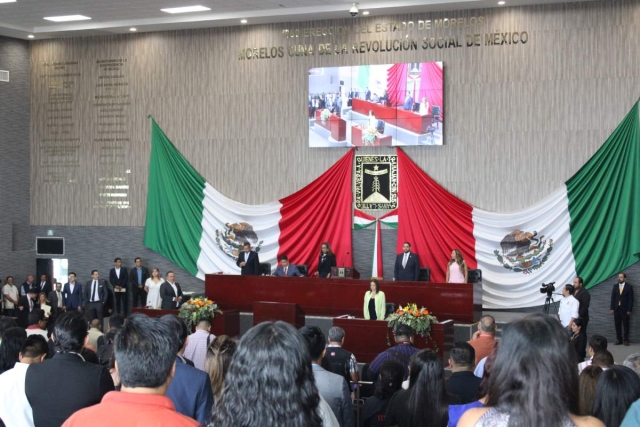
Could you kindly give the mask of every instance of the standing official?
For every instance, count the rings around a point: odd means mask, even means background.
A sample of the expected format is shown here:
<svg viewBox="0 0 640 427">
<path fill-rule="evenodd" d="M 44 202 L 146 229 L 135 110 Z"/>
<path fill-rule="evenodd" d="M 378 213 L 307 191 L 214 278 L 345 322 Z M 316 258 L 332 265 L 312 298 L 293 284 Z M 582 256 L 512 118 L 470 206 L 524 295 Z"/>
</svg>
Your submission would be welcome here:
<svg viewBox="0 0 640 427">
<path fill-rule="evenodd" d="M 145 292 L 144 287 L 147 279 L 150 277 L 148 269 L 142 265 L 142 261 L 140 257 L 136 257 L 135 260 L 135 267 L 130 270 L 129 279 L 131 283 L 132 295 L 133 298 L 132 303 L 132 307 L 145 307 L 147 302 L 147 292 Z"/>
<path fill-rule="evenodd" d="M 69 276 L 69 282 L 64 285 L 63 290 L 63 304 L 66 311 L 73 310 L 82 311 L 84 305 L 82 287 L 80 283 L 76 282 L 76 275 L 74 272 L 70 272 L 68 278 Z"/>
<path fill-rule="evenodd" d="M 128 312 L 128 298 L 127 287 L 129 281 L 128 274 L 125 268 L 122 268 L 122 262 L 121 258 L 115 258 L 114 263 L 114 268 L 111 269 L 109 275 L 109 280 L 114 289 L 115 299 L 115 310 L 117 314 L 121 313 L 126 316 Z M 120 310 L 122 305 L 122 311 Z"/>
<path fill-rule="evenodd" d="M 394 270 L 394 280 L 399 281 L 418 281 L 420 270 L 419 260 L 417 254 L 411 252 L 411 245 L 408 241 L 403 244 L 403 253 L 397 255 Z"/>
<path fill-rule="evenodd" d="M 181 288 L 179 284 L 175 282 L 175 275 L 172 271 L 168 271 L 166 275 L 166 281 L 161 284 L 160 289 L 160 297 L 162 301 L 161 306 L 162 310 L 173 309 L 178 309 L 182 304 L 183 294 Z"/>
<path fill-rule="evenodd" d="M 317 274 L 320 278 L 331 278 L 331 268 L 337 266 L 335 254 L 332 253 L 330 246 L 328 242 L 324 242 L 321 246 L 321 251 L 319 259 L 319 264 Z"/>
<path fill-rule="evenodd" d="M 103 325 L 104 309 L 104 305 L 107 298 L 108 286 L 104 280 L 100 280 L 98 270 L 92 270 L 91 275 L 92 279 L 88 281 L 85 285 L 83 298 L 85 303 L 85 313 L 89 322 L 96 318 L 100 321 L 100 325 Z"/>
<path fill-rule="evenodd" d="M 260 265 L 259 258 L 257 252 L 251 250 L 251 245 L 248 241 L 243 244 L 243 251 L 238 255 L 238 259 L 236 263 L 241 269 L 241 275 L 253 275 L 260 276 Z"/>
<path fill-rule="evenodd" d="M 579 316 L 583 321 L 583 325 L 581 329 L 581 333 L 584 333 L 587 337 L 587 327 L 589 320 L 590 293 L 584 288 L 583 278 L 579 277 L 573 278 L 573 285 L 575 289 L 574 298 L 579 301 Z"/>
<path fill-rule="evenodd" d="M 611 297 L 610 313 L 614 315 L 614 321 L 616 333 L 616 340 L 615 345 L 619 345 L 623 343 L 623 338 L 624 338 L 624 345 L 629 347 L 629 322 L 633 304 L 633 289 L 631 285 L 626 283 L 626 273 L 618 273 L 618 283 L 613 286 Z M 624 337 L 621 332 L 624 327 Z"/>
</svg>

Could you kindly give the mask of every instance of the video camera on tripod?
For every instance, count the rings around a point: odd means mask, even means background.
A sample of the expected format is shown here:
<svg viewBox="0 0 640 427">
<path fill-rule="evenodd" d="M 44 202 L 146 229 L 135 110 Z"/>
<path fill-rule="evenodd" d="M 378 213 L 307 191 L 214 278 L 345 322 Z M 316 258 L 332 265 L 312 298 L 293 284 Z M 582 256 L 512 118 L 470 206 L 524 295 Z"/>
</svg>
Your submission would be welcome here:
<svg viewBox="0 0 640 427">
<path fill-rule="evenodd" d="M 545 294 L 546 293 L 548 298 L 551 298 L 551 296 L 555 290 L 555 282 L 549 282 L 551 283 L 544 284 L 544 283 L 541 285 L 540 292 L 541 293 Z"/>
</svg>

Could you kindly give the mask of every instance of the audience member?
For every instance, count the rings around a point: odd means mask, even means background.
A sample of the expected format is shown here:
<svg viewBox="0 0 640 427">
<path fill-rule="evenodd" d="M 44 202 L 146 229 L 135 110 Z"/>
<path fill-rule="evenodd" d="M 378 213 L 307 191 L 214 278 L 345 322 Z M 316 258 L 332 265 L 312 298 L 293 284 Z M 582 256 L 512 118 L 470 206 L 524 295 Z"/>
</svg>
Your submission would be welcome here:
<svg viewBox="0 0 640 427">
<path fill-rule="evenodd" d="M 361 427 L 383 427 L 387 425 L 385 421 L 386 411 L 390 400 L 393 395 L 402 388 L 402 380 L 404 376 L 404 366 L 396 360 L 391 359 L 386 361 L 382 364 L 374 395 L 365 401 L 363 411 L 361 417 Z"/>
<path fill-rule="evenodd" d="M 594 355 L 592 362 L 592 366 L 600 366 L 604 371 L 614 366 L 614 360 L 613 356 L 610 352 L 605 350 L 606 351 L 599 352 Z"/>
<path fill-rule="evenodd" d="M 447 425 L 448 419 L 448 399 L 445 388 L 444 369 L 437 354 L 433 350 L 426 349 L 419 352 L 412 358 L 409 389 L 397 392 L 391 399 L 388 405 L 385 422 L 388 426 L 409 427 L 419 426 L 424 427 L 443 427 Z"/>
<path fill-rule="evenodd" d="M 29 325 L 26 330 L 27 336 L 30 336 L 35 334 L 40 335 L 46 340 L 48 339 L 48 335 L 46 330 L 47 320 L 45 316 L 45 312 L 38 308 L 34 308 L 28 317 L 28 321 Z"/>
<path fill-rule="evenodd" d="M 18 327 L 13 327 L 4 331 L 2 338 L 2 343 L 0 346 L 0 374 L 12 369 L 19 360 L 20 351 L 27 337 L 26 331 L 22 328 Z"/>
<path fill-rule="evenodd" d="M 484 315 L 478 323 L 478 330 L 473 334 L 472 339 L 468 342 L 473 348 L 475 352 L 475 359 L 474 364 L 478 364 L 480 360 L 488 356 L 492 351 L 495 346 L 495 339 L 496 325 L 495 318 L 490 315 Z"/>
<path fill-rule="evenodd" d="M 640 353 L 633 353 L 627 357 L 623 363 L 623 366 L 625 366 L 633 370 L 640 376 Z"/>
<path fill-rule="evenodd" d="M 478 393 L 482 379 L 477 377 L 473 374 L 475 355 L 473 347 L 469 344 L 465 342 L 456 342 L 449 352 L 449 364 L 452 374 L 445 383 L 445 388 L 448 394 L 455 397 L 453 401 L 458 404 L 468 404 L 479 399 Z"/>
<path fill-rule="evenodd" d="M 43 310 L 47 319 L 51 316 L 51 306 L 46 294 L 44 292 L 40 292 L 37 296 L 36 308 Z"/>
<path fill-rule="evenodd" d="M 342 328 L 333 326 L 328 333 L 328 343 L 326 352 L 322 362 L 322 367 L 327 370 L 336 374 L 343 376 L 347 382 L 347 384 L 351 384 L 351 380 L 356 386 L 359 379 L 357 361 L 354 354 L 342 348 L 345 337 L 345 332 Z"/>
<path fill-rule="evenodd" d="M 348 385 L 343 376 L 330 372 L 321 367 L 322 360 L 325 354 L 325 347 L 326 343 L 324 333 L 316 326 L 305 326 L 299 331 L 306 341 L 309 351 L 311 359 L 313 373 L 319 393 L 324 398 L 331 408 L 341 427 L 354 427 L 355 423 L 353 407 Z"/>
<path fill-rule="evenodd" d="M 587 339 L 586 335 L 582 332 L 582 328 L 584 324 L 583 320 L 581 318 L 577 318 L 570 324 L 572 334 L 571 336 L 572 344 L 578 360 L 580 362 L 584 361 L 586 355 L 585 348 Z"/>
<path fill-rule="evenodd" d="M 587 416 L 593 416 L 593 406 L 597 384 L 603 371 L 599 366 L 588 366 L 580 373 L 579 380 L 579 415 Z"/>
<path fill-rule="evenodd" d="M 8 427 L 18 426 L 23 427 L 30 427 L 34 425 L 31 405 L 25 395 L 25 377 L 27 368 L 31 364 L 42 362 L 46 356 L 48 348 L 45 339 L 37 334 L 26 338 L 19 353 L 19 360 L 13 368 L 0 375 L 0 419 Z"/>
<path fill-rule="evenodd" d="M 48 296 L 48 300 L 50 301 L 51 309 L 50 324 L 55 324 L 55 320 L 63 311 L 64 304 L 64 299 L 62 291 L 62 284 L 58 282 L 54 284 L 53 283 L 54 289 Z"/>
<path fill-rule="evenodd" d="M 20 293 L 14 282 L 13 276 L 9 276 L 6 278 L 6 282 L 2 289 L 4 308 L 4 315 L 12 317 L 16 316 L 16 311 L 20 295 Z"/>
<path fill-rule="evenodd" d="M 90 323 L 90 328 L 88 332 L 88 346 L 92 346 L 92 349 L 97 350 L 98 346 L 98 341 L 99 337 L 103 336 L 102 329 L 102 325 L 98 319 L 93 319 Z"/>
<path fill-rule="evenodd" d="M 0 316 L 0 345 L 2 342 L 2 338 L 6 330 L 17 326 L 13 318 L 6 316 Z"/>
<path fill-rule="evenodd" d="M 379 371 L 382 364 L 389 359 L 393 359 L 402 363 L 405 368 L 405 378 L 407 378 L 409 373 L 408 369 L 410 357 L 419 350 L 413 346 L 414 329 L 409 326 L 402 324 L 398 324 L 394 330 L 394 337 L 397 345 L 388 349 L 376 356 L 369 366 L 369 379 L 374 380 L 379 376 Z"/>
<path fill-rule="evenodd" d="M 458 427 L 484 426 L 505 427 L 509 425 L 538 426 L 568 426 L 574 424 L 578 427 L 587 426 L 603 426 L 595 418 L 577 416 L 578 410 L 578 376 L 576 368 L 577 360 L 566 332 L 553 317 L 540 314 L 533 314 L 512 323 L 505 329 L 491 373 L 488 388 L 487 408 L 469 409 L 458 422 Z"/>
<path fill-rule="evenodd" d="M 109 344 L 110 340 L 112 344 L 116 334 L 123 326 L 125 321 L 125 317 L 120 314 L 114 314 L 109 317 L 108 325 L 108 329 L 107 333 L 97 338 L 97 348 L 99 349 L 102 345 Z"/>
<path fill-rule="evenodd" d="M 169 385 L 166 395 L 173 403 L 177 412 L 197 420 L 200 424 L 205 425 L 210 421 L 211 409 L 213 405 L 213 397 L 210 378 L 206 373 L 187 364 L 182 356 L 186 347 L 189 335 L 187 327 L 183 320 L 175 315 L 165 315 L 160 318 L 160 322 L 164 325 L 166 333 L 170 333 L 176 338 L 172 340 L 176 359 L 175 375 Z"/>
<path fill-rule="evenodd" d="M 33 410 L 34 424 L 39 427 L 58 427 L 75 412 L 83 408 L 99 403 L 104 395 L 108 392 L 114 390 L 113 381 L 107 369 L 101 366 L 85 362 L 85 358 L 80 354 L 88 339 L 87 330 L 87 320 L 80 314 L 74 311 L 70 311 L 61 315 L 56 322 L 53 335 L 57 352 L 52 358 L 38 364 L 30 365 L 26 372 L 25 385 L 25 393 Z"/>
<path fill-rule="evenodd" d="M 36 305 L 35 298 L 37 294 L 34 290 L 29 290 L 26 295 L 20 297 L 18 304 L 18 311 L 17 313 L 18 325 L 26 329 L 29 325 L 29 314 L 32 312 Z"/>
<path fill-rule="evenodd" d="M 589 356 L 589 360 L 579 363 L 578 367 L 579 373 L 588 366 L 592 365 L 593 357 L 597 352 L 607 351 L 607 340 L 604 336 L 598 335 L 592 335 L 588 341 L 587 354 Z"/>
<path fill-rule="evenodd" d="M 597 384 L 593 408 L 593 412 L 594 416 L 601 420 L 608 427 L 619 427 L 623 420 L 627 411 L 634 401 L 640 399 L 640 378 L 633 370 L 623 366 L 612 366 L 611 368 L 603 372 Z"/>
<path fill-rule="evenodd" d="M 205 361 L 209 345 L 216 339 L 216 336 L 210 333 L 211 325 L 212 327 L 211 320 L 207 318 L 204 318 L 199 321 L 193 334 L 189 335 L 187 347 L 185 348 L 184 355 L 187 359 L 193 361 L 194 365 L 197 369 L 204 370 Z"/>
<path fill-rule="evenodd" d="M 34 280 L 34 276 L 30 274 L 26 276 L 26 281 L 21 285 L 20 290 L 20 295 L 22 296 L 26 296 L 30 292 L 37 293 L 38 291 L 37 285 L 35 285 Z"/>
<path fill-rule="evenodd" d="M 290 324 L 282 322 L 264 322 L 250 329 L 240 340 L 226 379 L 223 394 L 215 409 L 213 426 L 220 427 L 285 426 L 290 427 L 321 427 L 323 423 L 319 409 L 320 396 L 316 387 L 309 354 L 305 341 Z"/>
<path fill-rule="evenodd" d="M 209 375 L 211 382 L 211 386 L 215 403 L 219 400 L 222 395 L 225 379 L 234 354 L 237 346 L 236 341 L 225 335 L 221 335 L 214 340 L 208 347 L 204 367 L 204 371 Z"/>
<path fill-rule="evenodd" d="M 164 426 L 199 426 L 198 422 L 176 412 L 170 399 L 165 394 L 176 369 L 175 351 L 177 338 L 175 334 L 167 333 L 166 328 L 158 319 L 153 319 L 141 314 L 133 314 L 116 336 L 114 344 L 115 358 L 115 366 L 122 384 L 121 392 L 111 392 L 105 395 L 100 404 L 78 411 L 65 422 L 64 427 L 86 426 L 101 427 L 110 427 L 115 425 Z"/>
<path fill-rule="evenodd" d="M 623 421 L 620 427 L 636 427 L 640 426 L 640 399 L 633 403 L 627 412 Z"/>
</svg>

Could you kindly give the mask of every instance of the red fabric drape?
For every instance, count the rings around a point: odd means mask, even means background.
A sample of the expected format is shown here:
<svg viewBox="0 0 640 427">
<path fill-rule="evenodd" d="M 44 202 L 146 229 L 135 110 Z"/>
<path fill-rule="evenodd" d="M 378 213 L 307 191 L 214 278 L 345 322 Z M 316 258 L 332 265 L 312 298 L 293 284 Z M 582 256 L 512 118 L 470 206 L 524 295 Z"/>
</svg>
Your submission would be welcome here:
<svg viewBox="0 0 640 427">
<path fill-rule="evenodd" d="M 281 212 L 279 244 L 280 246 L 278 256 L 287 255 L 293 264 L 307 264 L 310 273 L 315 272 L 318 266 L 320 247 L 323 242 L 329 242 L 338 264 L 352 267 L 352 176 L 354 149 L 352 149 L 317 179 L 299 191 L 281 200 L 282 205 Z"/>
<path fill-rule="evenodd" d="M 387 89 L 389 96 L 389 100 L 392 105 L 403 105 L 406 96 L 407 88 L 407 81 L 408 63 L 396 63 L 387 72 Z"/>
<path fill-rule="evenodd" d="M 477 267 L 475 256 L 475 241 L 473 233 L 472 207 L 447 191 L 425 173 L 401 150 L 397 148 L 398 162 L 398 227 L 397 252 L 401 252 L 404 241 L 411 242 L 413 252 L 417 253 L 422 267 L 429 267 L 431 271 L 431 282 L 444 282 L 446 277 L 446 267 L 453 249 L 459 249 L 471 270 Z"/>
<path fill-rule="evenodd" d="M 415 102 L 421 102 L 423 97 L 426 97 L 429 103 L 429 112 L 431 112 L 431 106 L 436 105 L 441 107 L 441 121 L 444 115 L 443 100 L 443 71 L 436 63 L 430 62 L 428 63 L 421 63 L 421 76 L 420 87 L 418 96 L 415 100 Z"/>
</svg>

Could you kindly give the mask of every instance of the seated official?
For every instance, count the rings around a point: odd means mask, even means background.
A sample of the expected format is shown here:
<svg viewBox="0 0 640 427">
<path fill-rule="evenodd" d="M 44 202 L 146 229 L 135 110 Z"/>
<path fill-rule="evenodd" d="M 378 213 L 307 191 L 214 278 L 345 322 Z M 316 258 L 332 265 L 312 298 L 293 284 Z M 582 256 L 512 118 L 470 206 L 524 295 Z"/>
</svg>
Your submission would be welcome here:
<svg viewBox="0 0 640 427">
<path fill-rule="evenodd" d="M 288 257 L 285 255 L 280 256 L 280 264 L 273 275 L 281 277 L 289 277 L 294 276 L 301 277 L 302 275 L 298 269 L 295 265 L 289 263 Z"/>
<path fill-rule="evenodd" d="M 377 279 L 372 279 L 370 283 L 370 290 L 365 293 L 363 310 L 364 312 L 364 318 L 368 320 L 385 320 L 386 304 L 385 293 L 379 290 L 379 283 Z"/>
</svg>

